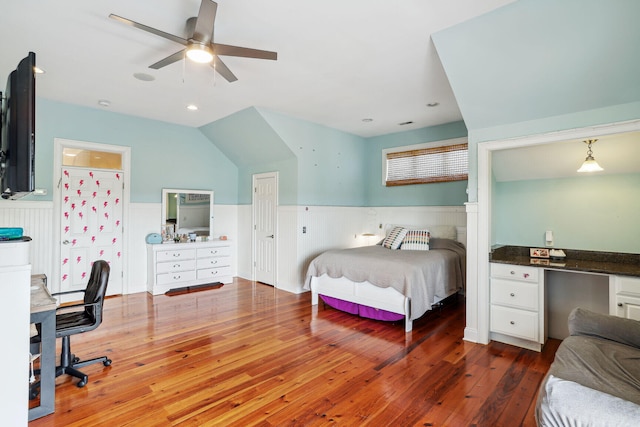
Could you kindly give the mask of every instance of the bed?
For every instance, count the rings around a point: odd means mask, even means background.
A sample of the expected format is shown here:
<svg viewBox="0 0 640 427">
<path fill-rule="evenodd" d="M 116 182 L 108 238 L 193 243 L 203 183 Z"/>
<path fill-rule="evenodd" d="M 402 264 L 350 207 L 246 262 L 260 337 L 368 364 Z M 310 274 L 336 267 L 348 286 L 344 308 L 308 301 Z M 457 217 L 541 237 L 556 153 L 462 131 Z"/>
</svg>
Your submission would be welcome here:
<svg viewBox="0 0 640 427">
<path fill-rule="evenodd" d="M 424 240 L 422 250 L 410 248 L 406 235 L 396 239 L 396 248 L 388 246 L 389 237 L 398 227 L 413 230 L 407 226 L 393 226 L 384 240 L 376 245 L 326 251 L 312 260 L 308 268 L 304 287 L 312 292 L 312 305 L 317 305 L 320 298 L 327 304 L 337 309 L 373 319 L 394 321 L 405 318 L 405 331 L 410 332 L 414 321 L 442 300 L 464 289 L 466 272 L 466 253 L 464 244 L 459 241 L 466 237 L 464 231 L 451 226 L 446 229 L 454 231 L 443 233 L 443 227 L 438 227 L 440 237 L 426 236 L 428 249 L 424 251 Z M 406 246 L 402 250 L 402 240 Z M 427 227 L 418 229 L 424 232 Z"/>
</svg>

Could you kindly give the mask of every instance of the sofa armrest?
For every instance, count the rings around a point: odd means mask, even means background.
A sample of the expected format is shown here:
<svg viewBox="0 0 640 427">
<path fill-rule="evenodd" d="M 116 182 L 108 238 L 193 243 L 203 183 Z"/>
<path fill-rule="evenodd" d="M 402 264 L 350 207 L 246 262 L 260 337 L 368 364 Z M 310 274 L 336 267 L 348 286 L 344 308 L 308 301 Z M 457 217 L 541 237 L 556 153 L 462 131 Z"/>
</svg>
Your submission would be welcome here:
<svg viewBox="0 0 640 427">
<path fill-rule="evenodd" d="M 570 335 L 581 335 L 597 337 L 614 341 L 640 349 L 640 321 L 592 312 L 578 307 L 571 312 L 568 319 L 568 323 Z"/>
</svg>

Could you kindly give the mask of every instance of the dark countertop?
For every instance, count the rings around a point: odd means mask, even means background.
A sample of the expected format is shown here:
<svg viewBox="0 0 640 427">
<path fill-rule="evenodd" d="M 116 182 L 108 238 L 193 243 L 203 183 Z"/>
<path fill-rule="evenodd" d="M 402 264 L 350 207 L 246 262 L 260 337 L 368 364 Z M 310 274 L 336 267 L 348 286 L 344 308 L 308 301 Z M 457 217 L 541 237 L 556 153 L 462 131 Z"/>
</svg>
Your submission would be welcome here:
<svg viewBox="0 0 640 427">
<path fill-rule="evenodd" d="M 549 268 L 560 270 L 575 271 L 640 277 L 640 254 L 605 252 L 563 249 L 567 257 L 561 260 L 530 257 L 529 247 L 513 246 L 501 246 L 493 249 L 490 255 L 490 262 L 508 264 Z"/>
</svg>

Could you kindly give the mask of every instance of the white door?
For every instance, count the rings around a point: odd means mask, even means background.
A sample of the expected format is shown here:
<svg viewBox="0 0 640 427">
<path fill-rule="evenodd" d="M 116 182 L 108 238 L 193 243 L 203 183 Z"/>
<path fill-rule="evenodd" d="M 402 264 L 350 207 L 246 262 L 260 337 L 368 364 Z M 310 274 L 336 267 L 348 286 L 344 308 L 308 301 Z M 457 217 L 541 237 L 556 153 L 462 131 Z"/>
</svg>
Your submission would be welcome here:
<svg viewBox="0 0 640 427">
<path fill-rule="evenodd" d="M 270 173 L 258 174 L 253 176 L 253 190 L 254 256 L 254 276 L 255 280 L 276 287 L 276 282 L 277 250 L 276 246 L 277 238 L 277 212 L 278 176 L 277 172 Z"/>
<path fill-rule="evenodd" d="M 122 293 L 123 203 L 123 172 L 119 171 L 68 167 L 62 167 L 61 180 L 61 232 L 61 255 L 60 282 L 62 291 L 85 289 L 93 261 L 102 259 L 108 262 L 111 268 L 107 291 L 110 295 Z"/>
</svg>

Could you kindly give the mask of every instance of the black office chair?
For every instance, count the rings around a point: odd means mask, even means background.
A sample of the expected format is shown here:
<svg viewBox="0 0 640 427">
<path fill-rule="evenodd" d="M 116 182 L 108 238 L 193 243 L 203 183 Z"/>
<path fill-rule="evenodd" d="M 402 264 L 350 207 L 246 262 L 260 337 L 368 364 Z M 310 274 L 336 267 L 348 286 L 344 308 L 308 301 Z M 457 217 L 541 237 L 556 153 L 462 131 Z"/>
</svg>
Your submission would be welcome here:
<svg viewBox="0 0 640 427">
<path fill-rule="evenodd" d="M 106 292 L 110 270 L 109 264 L 103 260 L 94 261 L 86 289 L 82 291 L 71 291 L 52 294 L 53 296 L 84 292 L 84 303 L 59 307 L 56 311 L 56 338 L 62 338 L 62 349 L 60 359 L 60 365 L 56 367 L 56 377 L 64 374 L 71 375 L 80 379 L 76 386 L 82 387 L 88 383 L 88 376 L 77 369 L 93 363 L 101 362 L 106 366 L 111 365 L 112 360 L 105 356 L 82 361 L 70 352 L 70 336 L 94 330 L 102 323 L 103 304 Z M 30 397 L 35 398 L 39 391 L 39 382 L 30 385 Z M 39 341 L 38 335 L 34 341 Z M 34 373 L 39 374 L 38 369 Z"/>
</svg>

